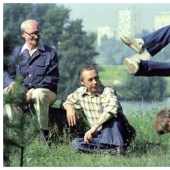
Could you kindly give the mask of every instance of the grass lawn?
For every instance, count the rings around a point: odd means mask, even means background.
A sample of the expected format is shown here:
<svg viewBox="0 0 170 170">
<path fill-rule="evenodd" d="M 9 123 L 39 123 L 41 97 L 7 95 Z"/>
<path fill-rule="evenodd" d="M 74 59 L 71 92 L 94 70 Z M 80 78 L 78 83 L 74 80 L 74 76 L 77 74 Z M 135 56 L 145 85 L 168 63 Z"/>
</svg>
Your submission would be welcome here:
<svg viewBox="0 0 170 170">
<path fill-rule="evenodd" d="M 130 74 L 127 69 L 126 69 L 124 65 L 104 65 L 102 68 L 104 69 L 101 71 L 99 71 L 99 75 L 101 80 L 104 85 L 108 86 L 112 86 L 112 87 L 114 86 L 113 83 L 115 80 L 121 81 L 119 82 L 122 82 L 122 85 L 126 80 L 126 75 L 129 74 Z M 167 82 L 167 90 L 170 94 L 170 78 L 168 77 L 164 77 Z"/>
<path fill-rule="evenodd" d="M 155 114 L 159 111 L 154 109 L 152 114 L 146 112 L 140 111 L 139 116 L 132 113 L 127 116 L 128 119 L 132 126 L 135 127 L 137 134 L 135 139 L 124 156 L 112 155 L 107 153 L 103 154 L 95 154 L 76 152 L 70 148 L 70 144 L 71 140 L 70 140 L 69 136 L 62 136 L 62 142 L 57 141 L 59 142 L 53 141 L 51 148 L 52 150 L 50 153 L 44 142 L 38 138 L 35 138 L 26 148 L 24 152 L 24 162 L 23 166 L 26 167 L 170 167 L 170 137 L 168 133 L 162 136 L 157 136 L 153 131 L 152 124 Z M 10 158 L 11 163 L 10 166 L 14 167 L 18 167 L 20 160 L 20 152 L 14 151 Z"/>
<path fill-rule="evenodd" d="M 106 65 L 108 66 L 103 66 L 103 70 L 101 71 L 99 71 L 99 75 L 101 80 L 104 85 L 109 86 L 113 86 L 113 82 L 116 80 L 118 80 L 122 82 L 124 82 L 126 79 L 127 70 L 126 69 L 123 65 L 121 66 L 112 66 L 112 65 L 110 66 Z"/>
<path fill-rule="evenodd" d="M 137 115 L 135 112 L 126 113 L 128 119 L 130 123 L 136 130 L 137 134 L 135 139 L 124 156 L 112 155 L 107 153 L 103 154 L 99 154 L 79 153 L 72 150 L 70 146 L 71 142 L 71 138 L 67 133 L 62 136 L 58 136 L 56 141 L 52 141 L 51 151 L 50 153 L 44 142 L 37 137 L 32 140 L 26 147 L 24 151 L 24 167 L 170 167 L 170 134 L 166 134 L 162 136 L 159 136 L 154 133 L 152 125 L 155 115 L 160 111 L 152 107 L 152 112 L 148 113 L 147 110 L 139 110 Z M 118 80 L 124 82 L 126 79 L 127 69 L 123 66 L 103 66 L 104 70 L 99 72 L 100 78 L 103 83 L 108 86 L 113 86 L 113 81 Z M 20 167 L 21 152 L 19 149 L 12 149 L 10 157 L 10 167 Z M 168 90 L 170 93 L 170 80 L 167 76 L 166 80 L 168 84 Z M 58 99 L 54 105 L 59 108 L 60 103 L 60 99 Z M 4 164 L 5 168 L 8 165 Z"/>
</svg>

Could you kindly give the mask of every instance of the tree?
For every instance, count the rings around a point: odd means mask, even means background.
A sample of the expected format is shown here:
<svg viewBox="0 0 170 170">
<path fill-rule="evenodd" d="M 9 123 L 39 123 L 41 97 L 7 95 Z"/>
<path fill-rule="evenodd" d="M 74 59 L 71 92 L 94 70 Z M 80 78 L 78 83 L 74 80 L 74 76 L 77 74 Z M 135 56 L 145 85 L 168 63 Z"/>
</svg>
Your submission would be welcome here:
<svg viewBox="0 0 170 170">
<path fill-rule="evenodd" d="M 62 6 L 58 6 L 55 4 L 33 4 L 34 18 L 37 18 L 40 25 L 42 29 L 42 33 L 41 40 L 45 43 L 52 47 L 56 50 L 58 51 L 58 44 L 62 41 L 61 39 L 65 25 L 69 22 L 69 16 L 70 10 L 67 9 Z"/>
<path fill-rule="evenodd" d="M 119 91 L 120 95 L 123 100 L 127 100 L 150 101 L 160 101 L 164 99 L 166 97 L 167 93 L 166 89 L 167 85 L 166 81 L 165 81 L 164 77 L 135 77 L 129 74 L 127 74 L 127 76 L 125 84 L 123 87 L 119 87 L 115 88 Z"/>
<path fill-rule="evenodd" d="M 59 63 L 60 77 L 61 77 L 59 81 L 59 90 L 61 95 L 65 96 L 67 95 L 78 87 L 77 75 L 80 68 L 85 65 L 96 65 L 93 59 L 98 54 L 94 49 L 94 43 L 96 38 L 95 34 L 91 34 L 87 35 L 86 32 L 82 31 L 82 22 L 81 20 L 77 20 L 75 21 L 71 21 L 64 30 L 61 43 L 59 47 Z"/>
<path fill-rule="evenodd" d="M 4 58 L 3 67 L 5 72 L 8 68 L 8 64 L 7 66 L 8 62 L 9 56 L 12 52 L 12 51 L 14 48 L 16 44 L 14 36 L 8 31 L 4 31 L 3 40 L 3 45 L 4 43 L 3 50 Z"/>
<path fill-rule="evenodd" d="M 102 39 L 101 46 L 97 48 L 98 53 L 99 51 L 99 55 L 96 59 L 96 62 L 102 65 L 119 65 L 123 64 L 124 57 L 125 58 L 131 56 L 133 53 L 133 51 L 128 49 L 128 47 L 124 46 L 122 46 L 122 42 L 121 41 L 114 38 L 106 39 L 106 37 L 104 41 L 104 39 Z"/>
<path fill-rule="evenodd" d="M 30 18 L 32 18 L 32 4 L 27 3 L 14 3 L 16 4 L 10 3 L 4 3 L 3 6 L 3 30 L 5 31 L 9 31 L 12 36 L 13 38 L 14 36 L 15 43 L 16 41 L 15 47 L 22 43 L 23 43 L 23 39 L 21 38 L 20 29 L 20 25 L 23 20 Z"/>
<path fill-rule="evenodd" d="M 22 45 L 21 36 L 19 32 L 20 25 L 24 20 L 32 18 L 38 21 L 42 29 L 41 41 L 48 45 L 52 47 L 57 51 L 59 59 L 59 70 L 60 76 L 58 92 L 59 96 L 65 95 L 71 92 L 78 85 L 76 76 L 79 68 L 83 65 L 87 65 L 91 64 L 95 65 L 94 58 L 98 53 L 95 50 L 94 44 L 96 39 L 96 34 L 91 34 L 87 35 L 87 33 L 82 30 L 82 21 L 80 20 L 70 21 L 69 16 L 71 11 L 61 6 L 54 4 L 4 4 L 4 25 L 5 23 L 4 31 L 9 31 L 12 38 L 8 43 L 10 44 L 14 39 L 17 43 L 14 47 Z M 17 22 L 16 22 L 15 18 L 18 18 Z M 10 11 L 8 15 L 7 11 Z M 15 35 L 15 38 L 11 35 Z M 9 47 L 13 49 L 13 46 Z M 25 11 L 21 10 L 25 9 Z"/>
<path fill-rule="evenodd" d="M 38 131 L 38 129 L 36 125 L 36 121 L 37 117 L 35 115 L 34 117 L 30 114 L 22 113 L 19 109 L 17 113 L 17 118 L 13 118 L 12 122 L 9 121 L 6 114 L 4 114 L 3 131 L 4 136 L 3 137 L 3 154 L 4 158 L 3 158 L 5 167 L 6 166 L 10 166 L 10 162 L 12 158 L 13 159 L 17 157 L 16 161 L 18 161 L 19 166 L 23 167 L 24 161 L 24 156 L 25 149 L 30 143 L 34 138 Z M 4 94 L 4 105 L 7 104 L 12 104 L 22 108 L 25 103 L 25 89 L 21 84 L 21 77 L 17 77 L 15 87 L 14 85 L 15 90 L 11 93 Z"/>
</svg>

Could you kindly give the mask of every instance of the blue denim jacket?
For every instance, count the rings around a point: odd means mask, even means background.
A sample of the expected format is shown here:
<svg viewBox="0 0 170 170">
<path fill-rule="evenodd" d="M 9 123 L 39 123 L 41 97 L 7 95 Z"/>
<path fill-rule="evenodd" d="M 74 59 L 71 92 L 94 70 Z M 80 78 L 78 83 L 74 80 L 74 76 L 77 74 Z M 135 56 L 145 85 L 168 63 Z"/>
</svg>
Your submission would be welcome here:
<svg viewBox="0 0 170 170">
<path fill-rule="evenodd" d="M 58 60 L 57 53 L 51 48 L 45 45 L 44 46 L 45 51 L 39 49 L 30 57 L 27 49 L 21 52 L 22 47 L 16 48 L 10 58 L 10 64 L 9 62 L 8 72 L 4 80 L 5 86 L 8 86 L 10 83 L 15 81 L 15 76 L 17 75 L 21 75 L 23 79 L 22 83 L 26 88 L 28 90 L 32 88 L 46 88 L 51 90 L 57 93 L 57 85 L 59 78 L 58 64 Z"/>
</svg>

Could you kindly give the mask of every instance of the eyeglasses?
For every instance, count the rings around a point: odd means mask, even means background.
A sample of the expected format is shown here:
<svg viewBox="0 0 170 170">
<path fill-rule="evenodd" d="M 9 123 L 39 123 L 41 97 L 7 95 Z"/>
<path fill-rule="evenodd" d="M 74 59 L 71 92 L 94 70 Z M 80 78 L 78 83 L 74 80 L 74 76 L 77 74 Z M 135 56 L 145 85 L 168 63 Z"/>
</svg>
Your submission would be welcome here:
<svg viewBox="0 0 170 170">
<path fill-rule="evenodd" d="M 41 29 L 40 31 L 36 31 L 32 33 L 29 33 L 25 31 L 24 32 L 32 37 L 36 36 L 34 35 L 40 36 L 42 33 Z"/>
</svg>

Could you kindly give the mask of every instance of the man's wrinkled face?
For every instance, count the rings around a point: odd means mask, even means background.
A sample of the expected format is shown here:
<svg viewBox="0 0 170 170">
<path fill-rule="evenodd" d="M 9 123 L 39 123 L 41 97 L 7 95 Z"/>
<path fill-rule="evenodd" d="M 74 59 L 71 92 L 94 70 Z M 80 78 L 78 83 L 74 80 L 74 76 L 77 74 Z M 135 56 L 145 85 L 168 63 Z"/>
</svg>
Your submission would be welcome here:
<svg viewBox="0 0 170 170">
<path fill-rule="evenodd" d="M 25 39 L 27 43 L 35 45 L 37 45 L 39 41 L 41 33 L 41 29 L 40 31 L 39 27 L 36 22 L 30 22 L 26 27 L 22 34 L 22 35 Z"/>
<path fill-rule="evenodd" d="M 91 95 L 93 95 L 97 90 L 99 86 L 99 78 L 98 74 L 97 74 L 95 69 L 91 70 L 85 70 L 82 72 L 83 80 L 80 81 L 80 84 L 86 87 Z"/>
</svg>

